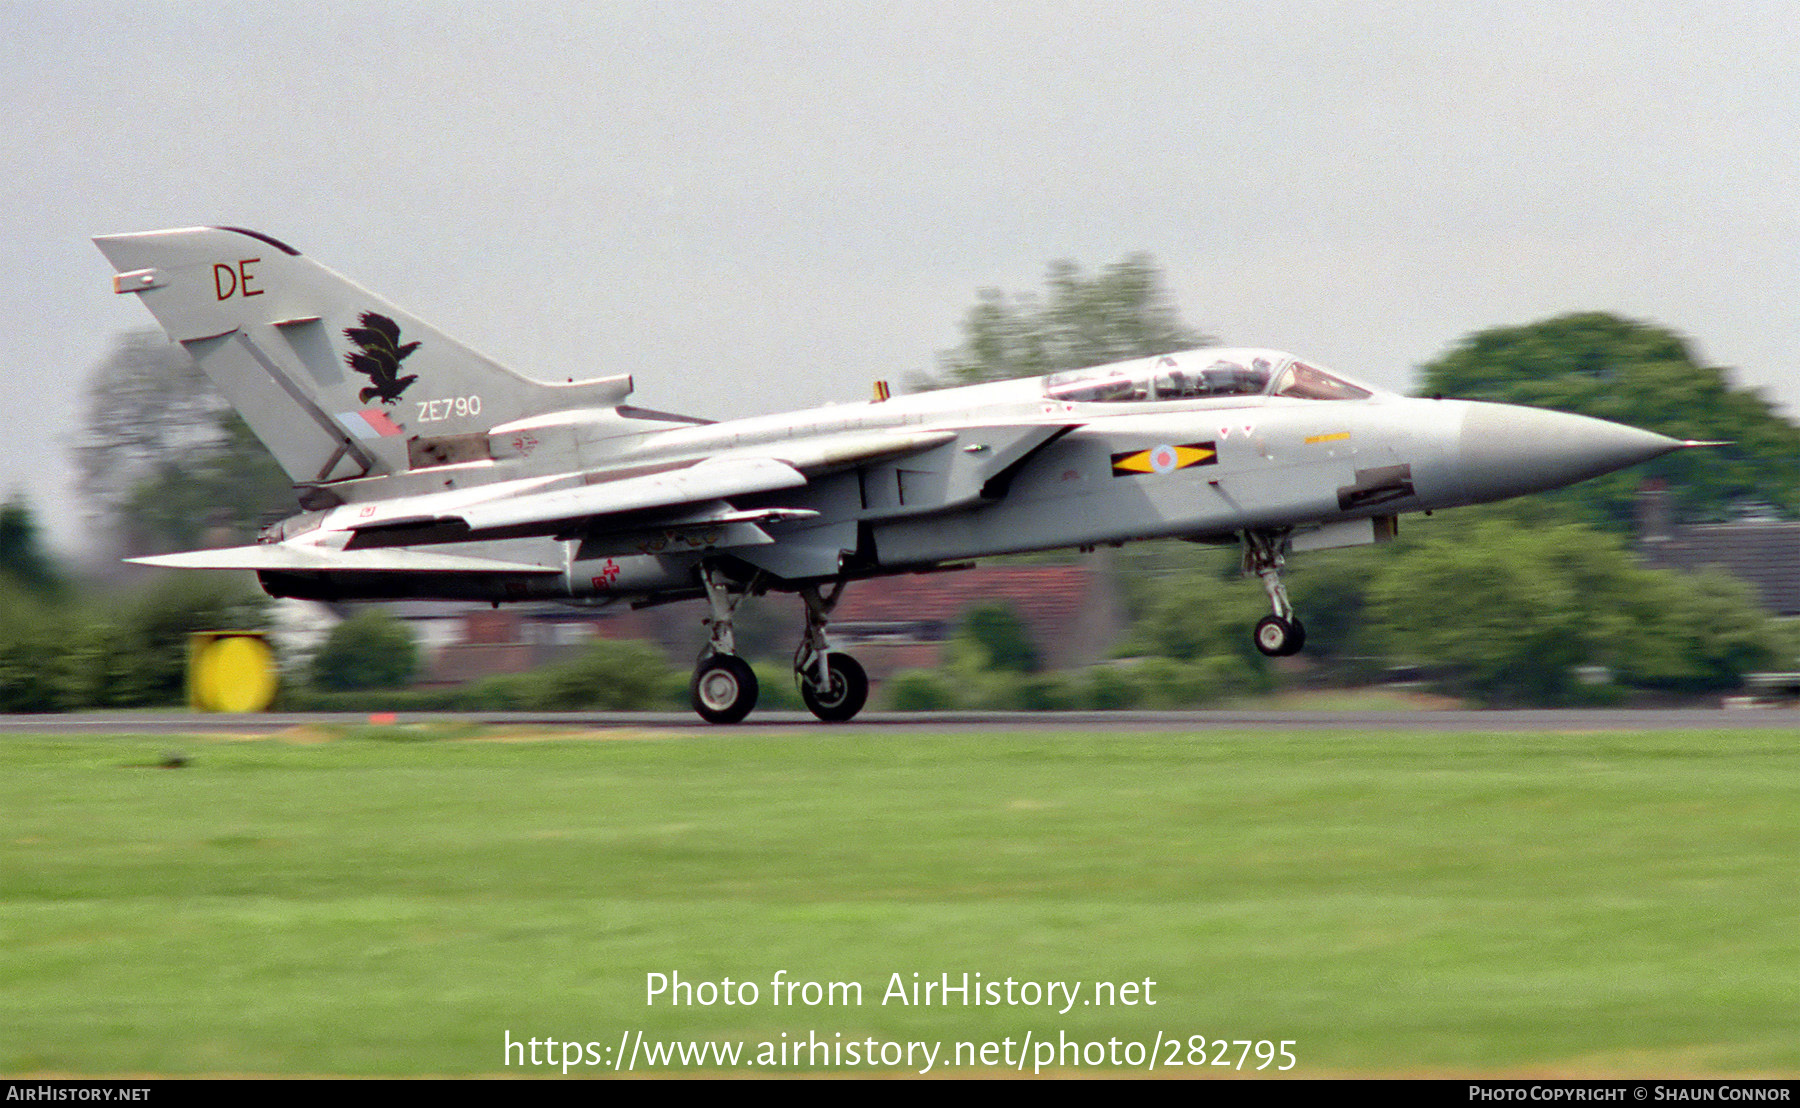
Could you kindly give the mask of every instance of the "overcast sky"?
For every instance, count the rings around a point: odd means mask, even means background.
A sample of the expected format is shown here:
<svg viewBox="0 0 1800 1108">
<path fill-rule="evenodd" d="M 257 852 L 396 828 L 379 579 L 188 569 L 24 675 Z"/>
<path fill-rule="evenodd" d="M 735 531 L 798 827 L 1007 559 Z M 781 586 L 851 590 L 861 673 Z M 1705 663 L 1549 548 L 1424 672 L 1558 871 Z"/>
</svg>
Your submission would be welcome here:
<svg viewBox="0 0 1800 1108">
<path fill-rule="evenodd" d="M 0 283 L 9 386 L 0 492 L 23 491 L 65 550 L 81 545 L 67 451 L 88 375 L 118 333 L 153 324 L 134 297 L 117 296 L 90 235 L 202 224 L 242 225 L 278 237 L 516 369 L 546 378 L 633 372 L 640 404 L 720 418 L 867 397 L 871 379 L 929 371 L 982 286 L 1030 292 L 1056 257 L 1096 268 L 1139 250 L 1157 257 L 1188 324 L 1235 344 L 1282 347 L 1386 387 L 1409 388 L 1415 369 L 1473 330 L 1603 309 L 1679 329 L 1706 359 L 1800 413 L 1800 213 L 1799 10 L 1790 2 L 1507 3 L 1253 2 L 609 3 L 0 3 L 0 134 L 5 154 Z"/>
</svg>

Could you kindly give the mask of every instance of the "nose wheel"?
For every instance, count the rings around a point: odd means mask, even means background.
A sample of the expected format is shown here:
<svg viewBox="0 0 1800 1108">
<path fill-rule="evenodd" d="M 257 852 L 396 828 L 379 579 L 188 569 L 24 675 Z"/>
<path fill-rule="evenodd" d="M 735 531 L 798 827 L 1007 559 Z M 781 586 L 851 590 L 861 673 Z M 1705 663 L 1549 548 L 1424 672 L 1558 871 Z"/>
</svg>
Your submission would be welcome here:
<svg viewBox="0 0 1800 1108">
<path fill-rule="evenodd" d="M 1260 578 L 1270 599 L 1273 614 L 1263 617 L 1254 627 L 1253 638 L 1257 649 L 1266 656 L 1277 657 L 1294 655 L 1304 647 L 1306 630 L 1295 614 L 1279 574 L 1285 563 L 1282 549 L 1287 539 L 1287 531 L 1244 531 L 1241 536 L 1243 544 L 1243 572 Z"/>
<path fill-rule="evenodd" d="M 1304 625 L 1297 620 L 1271 615 L 1262 618 L 1255 627 L 1253 637 L 1258 650 L 1266 656 L 1276 657 L 1296 654 L 1303 648 L 1305 641 Z"/>
</svg>

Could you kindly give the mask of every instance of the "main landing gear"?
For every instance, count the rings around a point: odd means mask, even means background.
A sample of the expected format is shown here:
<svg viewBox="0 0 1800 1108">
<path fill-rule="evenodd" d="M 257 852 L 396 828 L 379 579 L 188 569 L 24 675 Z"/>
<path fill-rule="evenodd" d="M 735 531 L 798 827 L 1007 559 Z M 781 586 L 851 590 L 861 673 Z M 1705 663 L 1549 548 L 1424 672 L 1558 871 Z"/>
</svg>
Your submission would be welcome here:
<svg viewBox="0 0 1800 1108">
<path fill-rule="evenodd" d="M 1260 578 L 1269 597 L 1274 613 L 1258 621 L 1253 632 L 1254 643 L 1262 654 L 1273 657 L 1294 655 L 1304 647 L 1305 628 L 1295 614 L 1279 574 L 1285 563 L 1281 550 L 1287 539 L 1287 531 L 1246 531 L 1241 534 L 1243 546 L 1243 572 Z"/>
<path fill-rule="evenodd" d="M 732 595 L 721 576 L 710 566 L 702 565 L 701 576 L 711 613 L 704 622 L 710 631 L 711 641 L 703 651 L 690 685 L 693 707 L 709 723 L 736 723 L 744 719 L 755 706 L 759 692 L 758 682 L 750 666 L 736 655 L 732 620 L 737 606 L 751 592 L 750 587 Z"/>
<path fill-rule="evenodd" d="M 829 595 L 823 598 L 817 586 L 808 586 L 799 591 L 806 608 L 806 630 L 795 656 L 794 667 L 802 699 L 813 714 L 825 722 L 844 722 L 854 717 L 865 705 L 869 690 L 869 682 L 863 667 L 849 654 L 830 650 L 826 630 L 828 617 L 845 587 L 840 580 Z"/>
<path fill-rule="evenodd" d="M 712 638 L 702 655 L 690 685 L 693 707 L 702 718 L 713 723 L 741 722 L 755 706 L 760 689 L 751 667 L 736 655 L 732 621 L 737 605 L 757 587 L 757 579 L 733 595 L 720 574 L 710 565 L 702 567 L 701 576 L 711 613 L 705 621 Z M 870 685 L 865 670 L 850 655 L 830 648 L 826 629 L 830 613 L 842 593 L 845 584 L 840 580 L 827 596 L 814 585 L 798 590 L 806 608 L 806 630 L 793 662 L 802 700 L 815 716 L 828 723 L 851 720 L 866 704 Z"/>
</svg>

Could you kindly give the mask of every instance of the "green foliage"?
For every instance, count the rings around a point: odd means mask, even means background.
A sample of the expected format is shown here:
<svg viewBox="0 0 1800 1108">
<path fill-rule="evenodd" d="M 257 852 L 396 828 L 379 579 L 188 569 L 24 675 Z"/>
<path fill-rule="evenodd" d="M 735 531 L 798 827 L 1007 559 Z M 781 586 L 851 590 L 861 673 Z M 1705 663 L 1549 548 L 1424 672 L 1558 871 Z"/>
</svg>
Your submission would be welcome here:
<svg viewBox="0 0 1800 1108">
<path fill-rule="evenodd" d="M 1284 578 L 1291 599 L 1304 624 L 1306 635 L 1305 656 L 1312 660 L 1335 665 L 1344 665 L 1369 654 L 1367 596 L 1370 580 L 1380 569 L 1386 552 L 1377 547 L 1357 547 L 1304 553 L 1292 558 Z"/>
<path fill-rule="evenodd" d="M 65 648 L 69 629 L 56 608 L 12 581 L 0 578 L 0 711 L 15 712 L 59 711 L 70 706 L 66 682 L 72 665 Z"/>
<path fill-rule="evenodd" d="M 187 644 L 184 636 L 178 643 L 165 639 L 153 646 L 146 641 L 146 629 L 132 620 L 122 625 L 106 619 L 77 616 L 69 620 L 69 636 L 63 643 L 61 707 L 70 710 L 120 708 L 175 704 L 185 700 Z"/>
<path fill-rule="evenodd" d="M 324 689 L 341 691 L 403 686 L 411 681 L 417 669 L 418 649 L 412 633 L 401 620 L 380 609 L 366 609 L 334 626 L 311 664 L 313 682 Z"/>
<path fill-rule="evenodd" d="M 0 574 L 9 577 L 34 595 L 47 597 L 60 596 L 67 589 L 67 583 L 55 561 L 42 546 L 36 521 L 29 507 L 17 496 L 0 506 Z"/>
<path fill-rule="evenodd" d="M 988 605 L 972 609 L 956 637 L 947 646 L 945 663 L 940 669 L 902 671 L 882 685 L 879 700 L 893 710 L 1108 710 L 1144 707 L 1159 709 L 1192 708 L 1269 690 L 1273 684 L 1272 666 L 1250 643 L 1248 629 L 1265 610 L 1262 590 L 1241 578 L 1235 552 L 1183 544 L 1147 544 L 1120 552 L 1129 608 L 1137 615 L 1130 632 L 1116 652 L 1124 659 L 1072 671 L 1040 672 L 1025 664 L 1023 626 L 1005 605 Z"/>
<path fill-rule="evenodd" d="M 1635 650 L 1624 651 L 1616 664 L 1630 684 L 1681 691 L 1715 691 L 1739 687 L 1745 674 L 1781 664 L 1781 639 L 1757 605 L 1752 588 L 1738 580 L 1716 572 L 1687 576 L 1657 572 L 1638 599 L 1655 622 L 1659 651 Z"/>
<path fill-rule="evenodd" d="M 1234 697 L 1268 691 L 1273 679 L 1266 665 L 1255 665 L 1234 654 L 1214 654 L 1189 663 L 1161 657 L 1148 657 L 1135 660 L 1125 672 L 1136 684 L 1140 692 L 1137 706 L 1158 710 L 1199 708 Z"/>
<path fill-rule="evenodd" d="M 1745 587 L 1717 577 L 1693 577 L 1638 566 L 1617 538 L 1577 524 L 1524 527 L 1499 513 L 1471 513 L 1392 548 L 1372 575 L 1365 602 L 1370 640 L 1391 661 L 1417 664 L 1442 673 L 1454 688 L 1495 702 L 1550 704 L 1581 701 L 1588 694 L 1576 677 L 1577 666 L 1604 666 L 1624 685 L 1694 692 L 1736 687 L 1744 672 L 1767 664 L 1774 656 L 1774 638 Z"/>
<path fill-rule="evenodd" d="M 936 670 L 910 669 L 896 673 L 884 683 L 881 689 L 881 697 L 887 709 L 897 711 L 934 711 L 947 710 L 957 706 L 953 682 L 944 674 Z"/>
<path fill-rule="evenodd" d="M 1268 611 L 1266 597 L 1259 585 L 1242 577 L 1235 551 L 1199 547 L 1189 568 L 1134 582 L 1132 608 L 1138 613 L 1128 636 L 1116 653 L 1126 656 L 1153 656 L 1192 662 L 1211 657 L 1237 658 L 1258 676 L 1267 674 L 1267 661 L 1250 643 L 1249 628 Z"/>
<path fill-rule="evenodd" d="M 1042 298 L 1028 294 L 1009 298 L 996 288 L 983 289 L 962 323 L 964 342 L 958 349 L 939 354 L 940 378 L 921 383 L 930 388 L 1046 374 L 1205 345 L 1209 338 L 1184 326 L 1152 257 L 1142 253 L 1128 256 L 1089 278 L 1074 261 L 1053 261 L 1046 274 L 1047 293 Z"/>
<path fill-rule="evenodd" d="M 653 645 L 635 641 L 596 640 L 575 658 L 525 673 L 497 675 L 456 687 L 333 691 L 317 687 L 283 690 L 282 705 L 286 710 L 349 711 L 536 711 L 672 709 L 688 705 L 688 673 L 673 668 Z M 759 678 L 764 679 L 763 706 L 788 706 L 782 699 L 781 682 L 770 683 L 759 666 Z M 792 694 L 792 706 L 799 706 L 798 694 Z M 785 675 L 785 684 L 792 686 L 791 674 Z"/>
<path fill-rule="evenodd" d="M 1800 514 L 1800 430 L 1780 417 L 1760 393 L 1732 388 L 1723 369 L 1699 365 L 1682 337 L 1663 328 L 1602 313 L 1584 313 L 1519 327 L 1495 328 L 1469 336 L 1443 357 L 1423 368 L 1422 393 L 1540 406 L 1626 423 L 1685 440 L 1726 441 L 1728 446 L 1678 452 L 1642 466 L 1582 483 L 1549 496 L 1572 507 L 1585 521 L 1620 531 L 1630 528 L 1636 491 L 1647 478 L 1665 480 L 1684 519 L 1722 520 L 1741 507 L 1769 504 L 1790 518 Z"/>
<path fill-rule="evenodd" d="M 1075 710 L 1087 707 L 1078 674 L 1066 672 L 1047 672 L 1026 674 L 1000 674 L 987 687 L 988 703 L 982 705 L 1007 710 L 1032 711 L 1060 711 Z"/>
<path fill-rule="evenodd" d="M 175 458 L 165 460 L 137 483 L 117 509 L 117 526 L 135 549 L 163 551 L 251 541 L 267 518 L 296 510 L 290 480 L 237 416 L 228 412 L 220 417 L 218 438 Z"/>
<path fill-rule="evenodd" d="M 272 601 L 241 576 L 202 572 L 161 574 L 129 604 L 125 628 L 141 652 L 135 682 L 141 689 L 132 695 L 145 703 L 181 703 L 185 696 L 189 634 L 204 631 L 246 631 L 267 629 Z"/>
<path fill-rule="evenodd" d="M 1604 633 L 1589 621 L 1580 595 L 1565 576 L 1555 573 L 1545 550 L 1528 540 L 1488 525 L 1474 532 L 1471 542 L 1428 542 L 1375 580 L 1368 596 L 1368 610 L 1389 658 L 1452 670 L 1456 681 L 1476 694 L 1539 702 L 1563 699 L 1574 685 L 1573 667 L 1587 660 Z"/>
<path fill-rule="evenodd" d="M 675 670 L 655 647 L 639 641 L 596 639 L 574 659 L 529 673 L 489 678 L 445 695 L 445 707 L 461 709 L 508 710 L 640 710 L 670 708 L 687 702 L 687 674 Z M 779 696 L 759 671 L 765 704 L 773 704 Z"/>
<path fill-rule="evenodd" d="M 1143 708 L 1163 710 L 1197 708 L 1268 689 L 1268 674 L 1234 656 L 1214 655 L 1191 664 L 1157 656 L 1112 662 L 1072 671 L 1025 673 L 1010 671 L 971 672 L 950 666 L 936 670 L 907 670 L 896 674 L 880 687 L 880 700 L 885 709 L 899 711 L 978 710 L 1023 711 L 1113 710 Z"/>
<path fill-rule="evenodd" d="M 753 662 L 752 669 L 758 683 L 757 711 L 794 711 L 805 710 L 805 704 L 799 692 L 798 681 L 790 661 L 776 662 Z M 687 709 L 691 707 L 690 691 L 691 673 L 682 673 L 670 668 L 669 672 L 675 681 L 676 697 L 666 706 Z"/>
<path fill-rule="evenodd" d="M 128 553 L 148 553 L 205 546 L 209 540 L 249 542 L 265 516 L 295 510 L 291 483 L 186 352 L 153 331 L 122 335 L 106 358 L 93 370 L 88 386 L 88 408 L 73 452 L 81 491 L 99 521 Z"/>
<path fill-rule="evenodd" d="M 1800 619 L 1774 619 L 1769 626 L 1770 640 L 1774 652 L 1767 668 L 1776 670 L 1792 671 L 1800 670 Z"/>
<path fill-rule="evenodd" d="M 1091 668 L 1086 673 L 1085 698 L 1089 707 L 1101 710 L 1119 710 L 1139 707 L 1144 698 L 1143 687 L 1136 674 L 1126 667 L 1114 665 L 1104 665 Z"/>
<path fill-rule="evenodd" d="M 1496 704 L 1594 703 L 1639 690 L 1694 695 L 1736 688 L 1746 672 L 1799 663 L 1743 583 L 1717 574 L 1694 576 L 1642 567 L 1618 537 L 1576 522 L 1555 504 L 1532 498 L 1409 519 L 1397 543 L 1310 553 L 1291 558 L 1285 580 L 1307 629 L 1306 662 L 1338 680 L 1365 681 L 1391 666 L 1420 666 L 1454 692 Z M 1120 559 L 1134 622 L 1115 653 L 1135 660 L 1119 673 L 1139 685 L 1138 705 L 1157 708 L 1188 707 L 1272 689 L 1276 671 L 1250 644 L 1248 631 L 1268 608 L 1257 582 L 1242 577 L 1234 551 L 1163 543 Z M 1604 667 L 1615 683 L 1598 689 L 1579 680 L 1580 667 Z M 1103 690 L 1083 695 L 1083 705 L 1118 698 Z"/>
<path fill-rule="evenodd" d="M 660 706 L 664 701 L 671 669 L 661 653 L 645 642 L 596 639 L 575 660 L 543 670 L 539 676 L 539 695 L 533 707 L 556 709 L 622 710 Z"/>
<path fill-rule="evenodd" d="M 957 634 L 959 644 L 979 669 L 1024 673 L 1035 672 L 1040 666 L 1040 656 L 1024 622 L 1012 607 L 1003 603 L 977 605 L 965 613 Z"/>
<path fill-rule="evenodd" d="M 178 574 L 162 575 L 147 588 L 121 596 L 92 597 L 82 604 L 61 596 L 44 598 L 0 576 L 0 711 L 31 712 L 179 704 L 185 699 L 188 634 L 206 630 L 257 630 L 267 626 L 267 598 L 248 590 L 235 578 Z"/>
</svg>

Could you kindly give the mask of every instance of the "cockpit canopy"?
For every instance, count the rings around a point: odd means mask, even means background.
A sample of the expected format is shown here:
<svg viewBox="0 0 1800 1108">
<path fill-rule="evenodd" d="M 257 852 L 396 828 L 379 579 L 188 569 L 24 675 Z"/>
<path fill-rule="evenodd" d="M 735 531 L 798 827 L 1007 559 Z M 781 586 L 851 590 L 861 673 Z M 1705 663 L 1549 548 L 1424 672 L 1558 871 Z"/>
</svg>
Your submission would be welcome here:
<svg viewBox="0 0 1800 1108">
<path fill-rule="evenodd" d="M 1045 396 L 1065 402 L 1145 402 L 1267 395 L 1318 400 L 1369 399 L 1371 391 L 1329 372 L 1274 352 L 1254 351 L 1198 350 L 1055 374 L 1044 379 Z"/>
</svg>

